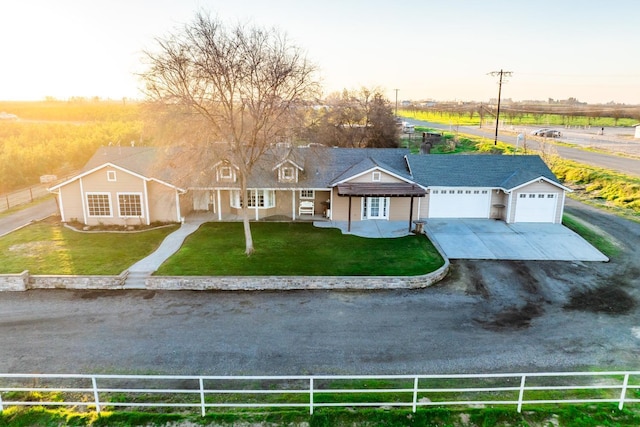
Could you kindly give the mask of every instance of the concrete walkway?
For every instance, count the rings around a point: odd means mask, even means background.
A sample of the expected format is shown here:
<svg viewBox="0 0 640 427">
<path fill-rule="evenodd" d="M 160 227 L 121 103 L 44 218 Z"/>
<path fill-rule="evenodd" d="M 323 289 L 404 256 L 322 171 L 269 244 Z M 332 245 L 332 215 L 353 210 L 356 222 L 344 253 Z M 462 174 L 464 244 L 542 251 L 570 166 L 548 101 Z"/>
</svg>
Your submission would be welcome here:
<svg viewBox="0 0 640 427">
<path fill-rule="evenodd" d="M 341 230 L 343 234 L 349 234 L 361 237 L 374 238 L 388 238 L 403 237 L 411 234 L 409 230 L 409 221 L 368 220 L 361 221 L 352 221 L 350 231 L 348 231 L 348 221 L 314 221 L 314 226 L 320 228 L 337 228 Z"/>
<path fill-rule="evenodd" d="M 156 251 L 145 258 L 137 262 L 127 269 L 128 275 L 125 281 L 124 289 L 145 289 L 145 279 L 158 269 L 163 262 L 180 249 L 186 237 L 193 233 L 205 222 L 209 221 L 209 218 L 203 216 L 195 217 L 187 217 L 185 221 L 180 228 L 166 237 Z"/>
</svg>

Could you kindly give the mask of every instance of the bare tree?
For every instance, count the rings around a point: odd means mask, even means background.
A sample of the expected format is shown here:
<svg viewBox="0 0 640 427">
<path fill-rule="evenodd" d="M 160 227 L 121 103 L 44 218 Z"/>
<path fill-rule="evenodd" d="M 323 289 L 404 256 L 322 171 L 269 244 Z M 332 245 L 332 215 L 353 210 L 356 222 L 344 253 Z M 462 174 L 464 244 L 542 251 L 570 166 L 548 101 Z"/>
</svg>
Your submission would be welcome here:
<svg viewBox="0 0 640 427">
<path fill-rule="evenodd" d="M 198 123 L 197 128 L 205 130 L 190 137 L 184 133 L 180 141 L 196 151 L 189 154 L 189 167 L 194 168 L 193 161 L 199 159 L 210 167 L 216 160 L 229 160 L 237 167 L 241 193 L 243 197 L 242 212 L 247 256 L 254 252 L 246 199 L 248 179 L 255 164 L 279 135 L 286 133 L 292 114 L 302 101 L 315 95 L 319 87 L 315 77 L 315 66 L 306 60 L 299 48 L 290 44 L 284 35 L 273 29 L 268 30 L 240 24 L 230 26 L 200 11 L 193 21 L 177 32 L 166 37 L 157 39 L 157 49 L 144 52 L 150 67 L 141 75 L 146 84 L 146 94 L 151 101 Z"/>
<path fill-rule="evenodd" d="M 315 111 L 315 116 L 308 127 L 306 139 L 329 146 L 353 147 L 397 147 L 399 143 L 399 136 L 393 111 L 388 101 L 384 97 L 380 89 L 363 87 L 358 90 L 346 90 L 328 95 L 324 101 L 326 107 Z"/>
</svg>

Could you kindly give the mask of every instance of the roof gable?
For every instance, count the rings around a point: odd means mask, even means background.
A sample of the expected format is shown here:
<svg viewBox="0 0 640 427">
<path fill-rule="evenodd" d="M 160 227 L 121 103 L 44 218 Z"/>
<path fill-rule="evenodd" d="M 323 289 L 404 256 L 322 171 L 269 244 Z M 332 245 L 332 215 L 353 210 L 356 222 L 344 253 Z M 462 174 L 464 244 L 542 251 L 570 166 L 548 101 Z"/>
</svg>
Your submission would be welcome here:
<svg viewBox="0 0 640 427">
<path fill-rule="evenodd" d="M 180 191 L 184 190 L 168 182 L 168 180 L 157 177 L 151 176 L 152 171 L 157 152 L 155 147 L 101 147 L 84 166 L 79 174 L 48 189 L 52 191 L 64 186 L 76 180 L 91 174 L 106 167 L 112 167 L 147 181 L 154 181 L 159 183 L 176 189 Z"/>
</svg>

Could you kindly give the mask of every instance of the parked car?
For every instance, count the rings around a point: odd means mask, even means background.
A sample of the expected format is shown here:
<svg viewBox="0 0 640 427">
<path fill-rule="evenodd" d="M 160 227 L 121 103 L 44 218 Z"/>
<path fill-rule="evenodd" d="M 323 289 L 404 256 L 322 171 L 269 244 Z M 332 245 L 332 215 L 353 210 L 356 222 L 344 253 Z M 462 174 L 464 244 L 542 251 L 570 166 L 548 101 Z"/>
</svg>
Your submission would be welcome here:
<svg viewBox="0 0 640 427">
<path fill-rule="evenodd" d="M 17 120 L 18 118 L 18 116 L 17 115 L 4 112 L 0 112 L 0 120 Z"/>
<path fill-rule="evenodd" d="M 533 135 L 543 137 L 550 137 L 554 138 L 561 137 L 562 135 L 560 131 L 552 129 L 541 129 L 534 132 L 533 131 Z"/>
</svg>

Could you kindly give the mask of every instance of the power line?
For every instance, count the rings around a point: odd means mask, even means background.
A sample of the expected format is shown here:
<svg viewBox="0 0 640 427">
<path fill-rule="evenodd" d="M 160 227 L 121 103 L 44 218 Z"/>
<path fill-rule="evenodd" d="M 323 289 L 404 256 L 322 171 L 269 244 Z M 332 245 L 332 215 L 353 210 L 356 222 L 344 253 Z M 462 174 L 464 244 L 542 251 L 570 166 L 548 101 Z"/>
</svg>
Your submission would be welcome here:
<svg viewBox="0 0 640 427">
<path fill-rule="evenodd" d="M 496 118 L 495 134 L 494 141 L 494 145 L 497 145 L 498 132 L 499 120 L 500 111 L 501 93 L 501 89 L 503 81 L 503 76 L 509 77 L 514 73 L 510 71 L 503 71 L 502 69 L 499 71 L 494 71 L 487 74 L 494 77 L 499 75 L 499 88 Z"/>
</svg>

